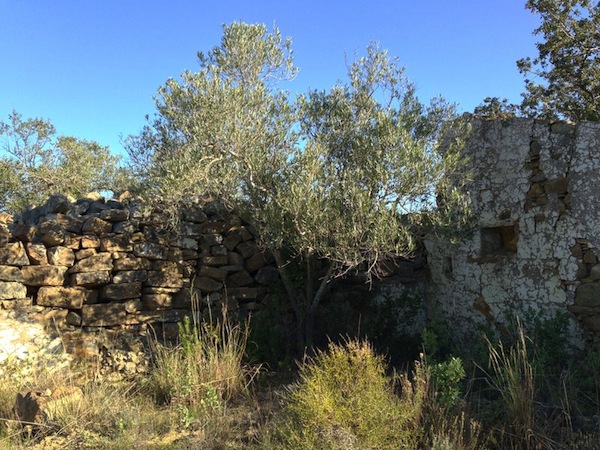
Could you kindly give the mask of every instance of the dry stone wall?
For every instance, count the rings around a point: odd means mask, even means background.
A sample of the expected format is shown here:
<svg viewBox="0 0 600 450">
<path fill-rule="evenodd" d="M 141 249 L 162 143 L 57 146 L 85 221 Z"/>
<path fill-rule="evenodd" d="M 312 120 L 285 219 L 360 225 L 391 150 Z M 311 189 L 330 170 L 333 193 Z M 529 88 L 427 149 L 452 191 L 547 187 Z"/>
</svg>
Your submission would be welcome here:
<svg viewBox="0 0 600 450">
<path fill-rule="evenodd" d="M 552 123 L 538 120 L 517 118 L 503 121 L 473 120 L 474 129 L 464 153 L 470 158 L 473 180 L 468 188 L 477 221 L 474 232 L 455 244 L 433 237 L 428 240 L 428 263 L 431 274 L 430 293 L 434 311 L 440 311 L 451 323 L 456 333 L 466 336 L 481 326 L 493 326 L 502 331 L 509 317 L 531 315 L 542 319 L 553 317 L 557 312 L 569 314 L 572 344 L 583 346 L 585 341 L 600 344 L 600 266 L 598 262 L 600 239 L 600 123 Z"/>
<path fill-rule="evenodd" d="M 93 330 L 109 328 L 144 330 L 149 324 L 168 334 L 176 330 L 176 324 L 192 309 L 192 298 L 196 298 L 200 309 L 225 306 L 228 310 L 243 315 L 260 308 L 270 284 L 277 280 L 277 269 L 271 265 L 272 257 L 257 245 L 252 229 L 218 203 L 192 204 L 183 210 L 180 221 L 169 228 L 167 214 L 136 201 L 105 200 L 97 195 L 71 202 L 60 196 L 54 196 L 44 205 L 27 212 L 17 219 L 4 213 L 0 219 L 0 317 L 23 318 L 66 330 L 73 329 Z"/>
</svg>

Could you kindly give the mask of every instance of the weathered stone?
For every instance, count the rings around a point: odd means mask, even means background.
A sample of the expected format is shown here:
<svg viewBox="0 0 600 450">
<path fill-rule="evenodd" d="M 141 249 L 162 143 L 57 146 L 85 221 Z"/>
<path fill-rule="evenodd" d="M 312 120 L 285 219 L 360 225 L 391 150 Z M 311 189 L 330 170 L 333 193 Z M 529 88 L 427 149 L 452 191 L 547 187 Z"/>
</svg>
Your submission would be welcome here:
<svg viewBox="0 0 600 450">
<path fill-rule="evenodd" d="M 125 221 L 129 219 L 129 211 L 125 209 L 107 209 L 100 212 L 100 218 L 107 221 L 112 222 L 121 222 Z"/>
<path fill-rule="evenodd" d="M 24 281 L 22 273 L 20 269 L 16 267 L 12 266 L 0 266 L 0 281 L 5 281 L 22 282 Z"/>
<path fill-rule="evenodd" d="M 228 256 L 206 256 L 202 258 L 202 259 L 203 264 L 212 266 L 227 265 L 228 263 Z"/>
<path fill-rule="evenodd" d="M 598 261 L 596 256 L 594 252 L 590 250 L 587 250 L 584 254 L 583 258 L 583 262 L 589 264 L 596 264 Z"/>
<path fill-rule="evenodd" d="M 64 246 L 71 249 L 75 251 L 80 249 L 81 247 L 81 236 L 79 236 L 72 234 L 69 234 L 65 235 L 65 241 L 62 246 Z"/>
<path fill-rule="evenodd" d="M 34 237 L 37 232 L 37 228 L 33 225 L 21 223 L 19 223 L 12 226 L 12 236 L 21 241 L 27 242 L 31 242 L 34 238 Z"/>
<path fill-rule="evenodd" d="M 118 236 L 105 237 L 100 240 L 100 250 L 108 252 L 130 252 L 133 250 L 133 246 L 129 240 L 129 237 L 126 235 L 116 235 Z"/>
<path fill-rule="evenodd" d="M 152 310 L 167 309 L 172 307 L 173 301 L 173 297 L 169 294 L 147 294 L 142 296 L 142 304 L 145 310 Z"/>
<path fill-rule="evenodd" d="M 569 179 L 566 177 L 555 179 L 547 180 L 544 186 L 544 189 L 547 194 L 562 194 L 568 192 L 568 185 Z"/>
<path fill-rule="evenodd" d="M 172 262 L 177 262 L 182 261 L 182 257 L 183 255 L 182 250 L 181 248 L 173 247 L 169 247 L 168 250 L 167 257 L 167 261 Z"/>
<path fill-rule="evenodd" d="M 44 266 L 26 266 L 21 269 L 23 274 L 24 284 L 31 286 L 62 286 L 65 282 L 65 275 L 68 268 L 63 266 L 53 266 L 48 265 Z"/>
<path fill-rule="evenodd" d="M 134 219 L 122 222 L 118 222 L 114 223 L 112 228 L 112 232 L 118 234 L 126 233 L 127 234 L 131 234 L 135 232 L 139 229 L 139 221 Z"/>
<path fill-rule="evenodd" d="M 20 241 L 15 243 L 9 243 L 2 247 L 0 247 L 0 265 L 25 266 L 30 264 L 30 263 L 23 245 Z"/>
<path fill-rule="evenodd" d="M 127 271 L 120 271 L 115 273 L 113 277 L 113 283 L 118 284 L 136 282 L 144 282 L 148 279 L 147 270 L 131 270 Z"/>
<path fill-rule="evenodd" d="M 81 248 L 85 249 L 87 248 L 91 248 L 98 249 L 100 246 L 100 239 L 98 236 L 92 235 L 84 235 L 81 239 Z"/>
<path fill-rule="evenodd" d="M 41 243 L 25 243 L 25 249 L 27 254 L 29 258 L 30 263 L 34 265 L 48 265 L 47 250 L 45 245 Z"/>
<path fill-rule="evenodd" d="M 72 309 L 81 309 L 83 305 L 95 303 L 97 299 L 97 292 L 79 287 L 41 287 L 38 292 L 37 301 L 37 305 Z"/>
<path fill-rule="evenodd" d="M 576 291 L 575 300 L 575 305 L 579 306 L 583 306 L 592 307 L 600 306 L 600 283 L 594 282 L 596 283 L 585 283 L 579 286 Z"/>
<path fill-rule="evenodd" d="M 248 272 L 252 273 L 270 263 L 269 255 L 270 255 L 264 252 L 259 252 L 261 253 L 256 253 L 249 258 L 245 262 L 245 267 Z"/>
<path fill-rule="evenodd" d="M 80 250 L 79 250 L 74 253 L 75 259 L 79 261 L 80 260 L 87 258 L 96 254 L 97 254 L 97 252 L 95 248 L 85 248 Z"/>
<path fill-rule="evenodd" d="M 69 311 L 67 315 L 65 320 L 66 324 L 75 327 L 80 327 L 82 323 L 82 318 L 80 314 L 74 311 Z"/>
<path fill-rule="evenodd" d="M 39 225 L 38 232 L 40 236 L 41 241 L 49 247 L 53 246 L 60 245 L 64 242 L 65 238 L 65 231 L 59 224 L 54 221 L 49 221 L 43 223 Z"/>
<path fill-rule="evenodd" d="M 223 245 L 230 251 L 234 250 L 237 245 L 241 242 L 242 242 L 242 233 L 240 229 L 236 229 L 228 232 L 224 240 L 223 241 Z"/>
<path fill-rule="evenodd" d="M 202 234 L 215 234 L 219 235 L 227 231 L 228 225 L 224 221 L 220 220 L 211 220 L 206 222 L 205 222 L 200 225 L 200 229 Z"/>
<path fill-rule="evenodd" d="M 215 256 L 226 256 L 228 255 L 228 251 L 226 247 L 221 245 L 210 246 L 210 255 Z"/>
<path fill-rule="evenodd" d="M 130 314 L 132 314 L 142 310 L 143 306 L 141 300 L 138 298 L 134 298 L 136 299 L 131 299 L 124 302 L 126 312 Z"/>
<path fill-rule="evenodd" d="M 259 252 L 258 246 L 253 242 L 251 241 L 246 241 L 237 245 L 236 250 L 244 259 L 246 259 L 250 257 Z"/>
<path fill-rule="evenodd" d="M 228 275 L 228 271 L 219 268 L 214 267 L 210 266 L 204 265 L 200 267 L 199 274 L 200 276 L 205 277 L 211 278 L 218 281 L 223 282 Z"/>
<path fill-rule="evenodd" d="M 187 237 L 183 236 L 185 237 L 179 237 L 175 240 L 173 245 L 180 248 L 184 249 L 193 250 L 198 250 L 198 242 L 195 238 Z"/>
<path fill-rule="evenodd" d="M 148 271 L 146 285 L 149 286 L 179 287 L 183 287 L 183 279 L 181 274 L 163 271 Z"/>
<path fill-rule="evenodd" d="M 112 232 L 112 224 L 109 222 L 101 219 L 97 217 L 91 217 L 85 221 L 82 227 L 82 232 L 93 233 L 99 236 L 108 233 Z"/>
<path fill-rule="evenodd" d="M 220 266 L 219 269 L 223 270 L 229 273 L 233 273 L 238 272 L 245 270 L 243 265 L 227 265 L 225 266 Z"/>
<path fill-rule="evenodd" d="M 200 277 L 195 280 L 195 286 L 203 292 L 214 292 L 219 291 L 223 287 L 223 283 L 212 279 L 207 277 Z"/>
<path fill-rule="evenodd" d="M 118 302 L 114 302 L 110 303 L 106 303 L 93 305 L 83 305 L 82 310 L 82 326 L 114 326 L 126 323 L 127 316 L 126 303 Z"/>
<path fill-rule="evenodd" d="M 91 272 L 108 271 L 113 270 L 113 260 L 110 253 L 102 252 L 77 261 L 69 270 L 69 273 Z"/>
<path fill-rule="evenodd" d="M 60 246 L 50 248 L 47 252 L 48 260 L 51 265 L 56 265 L 65 266 L 69 267 L 73 265 L 75 261 L 75 256 L 73 250 L 69 248 Z"/>
<path fill-rule="evenodd" d="M 0 299 L 6 300 L 7 299 L 20 299 L 26 297 L 27 293 L 27 287 L 21 283 L 13 281 L 0 281 Z"/>
<path fill-rule="evenodd" d="M 227 293 L 228 298 L 240 301 L 256 300 L 258 298 L 258 294 L 259 290 L 256 288 L 241 287 L 237 288 L 228 288 Z"/>
<path fill-rule="evenodd" d="M 227 264 L 229 265 L 236 266 L 244 266 L 244 259 L 239 253 L 235 252 L 228 252 L 228 260 Z"/>
<path fill-rule="evenodd" d="M 242 271 L 240 272 L 232 273 L 227 277 L 226 284 L 227 287 L 240 287 L 247 286 L 253 283 L 254 280 L 247 271 Z"/>
<path fill-rule="evenodd" d="M 187 222 L 181 222 L 179 226 L 178 234 L 182 236 L 191 237 L 198 237 L 202 235 L 202 228 L 200 224 Z"/>
<path fill-rule="evenodd" d="M 76 286 L 88 287 L 89 288 L 101 286 L 106 284 L 110 282 L 110 271 L 99 271 L 97 272 L 82 272 L 71 275 L 71 285 Z"/>
<path fill-rule="evenodd" d="M 163 293 L 174 294 L 181 291 L 181 288 L 169 287 L 154 287 L 144 286 L 142 292 L 144 294 L 161 294 Z"/>
<path fill-rule="evenodd" d="M 268 285 L 266 286 L 272 285 L 279 280 L 279 272 L 277 268 L 272 266 L 267 266 L 258 270 L 258 271 L 254 277 L 255 281 L 263 285 Z"/>
<path fill-rule="evenodd" d="M 201 243 L 211 246 L 220 245 L 223 241 L 223 236 L 220 234 L 210 233 L 212 234 L 203 234 L 201 237 Z"/>
<path fill-rule="evenodd" d="M 26 298 L 10 299 L 4 300 L 0 300 L 0 310 L 4 309 L 5 310 L 12 310 L 14 309 L 19 310 L 30 309 L 33 305 L 33 300 L 29 297 L 24 297 Z"/>
<path fill-rule="evenodd" d="M 143 243 L 134 245 L 134 249 L 133 252 L 135 256 L 152 260 L 165 260 L 167 257 L 168 249 L 160 245 L 148 242 Z"/>
<path fill-rule="evenodd" d="M 202 209 L 198 206 L 194 207 L 186 208 L 183 212 L 183 216 L 184 220 L 189 222 L 200 223 L 204 222 L 208 219 L 207 216 Z"/>
<path fill-rule="evenodd" d="M 595 281 L 600 280 L 600 264 L 596 264 L 590 269 L 589 278 L 593 281 Z"/>
<path fill-rule="evenodd" d="M 151 268 L 151 264 L 149 260 L 145 258 L 139 258 L 131 255 L 127 254 L 123 257 L 114 260 L 114 269 L 119 271 L 140 270 L 146 270 Z"/>
<path fill-rule="evenodd" d="M 113 284 L 104 286 L 102 290 L 101 297 L 105 299 L 116 300 L 123 300 L 135 298 L 141 296 L 142 282 L 130 282 L 132 283 Z"/>
</svg>

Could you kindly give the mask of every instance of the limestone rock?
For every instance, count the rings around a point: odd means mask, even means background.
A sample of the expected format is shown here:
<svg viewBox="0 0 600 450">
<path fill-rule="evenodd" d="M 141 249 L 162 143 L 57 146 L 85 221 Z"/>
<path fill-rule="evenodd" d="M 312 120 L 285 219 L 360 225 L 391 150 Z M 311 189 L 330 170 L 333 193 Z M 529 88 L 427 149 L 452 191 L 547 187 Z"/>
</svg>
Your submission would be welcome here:
<svg viewBox="0 0 600 450">
<path fill-rule="evenodd" d="M 73 309 L 81 309 L 83 305 L 88 304 L 95 303 L 97 296 L 97 292 L 79 287 L 41 287 L 38 292 L 37 300 L 37 304 L 41 306 L 46 306 Z"/>
<path fill-rule="evenodd" d="M 167 254 L 168 250 L 164 247 L 150 242 L 144 242 L 146 243 L 138 244 L 134 245 L 134 249 L 133 252 L 135 256 L 152 260 L 164 260 L 167 258 Z"/>
<path fill-rule="evenodd" d="M 65 275 L 68 268 L 63 266 L 53 266 L 48 265 L 44 266 L 27 266 L 22 268 L 22 272 L 25 284 L 29 286 L 62 286 L 65 282 Z"/>
<path fill-rule="evenodd" d="M 0 247 L 0 265 L 25 266 L 29 265 L 30 263 L 23 245 L 20 241 L 15 243 L 9 243 L 2 247 Z"/>
<path fill-rule="evenodd" d="M 116 272 L 113 277 L 113 283 L 116 284 L 129 283 L 138 281 L 139 282 L 144 282 L 148 279 L 148 274 L 146 270 L 130 270 L 124 271 Z"/>
<path fill-rule="evenodd" d="M 22 273 L 20 269 L 16 267 L 10 266 L 0 266 L 0 281 L 24 282 Z"/>
<path fill-rule="evenodd" d="M 45 245 L 40 243 L 26 243 L 25 248 L 31 264 L 36 265 L 46 265 L 49 263 L 47 254 L 47 250 Z"/>
<path fill-rule="evenodd" d="M 88 232 L 93 233 L 99 236 L 103 235 L 112 231 L 112 224 L 109 222 L 101 219 L 97 217 L 91 217 L 83 223 L 82 232 Z"/>
<path fill-rule="evenodd" d="M 69 267 L 73 265 L 75 261 L 75 256 L 73 250 L 69 248 L 61 246 L 59 246 L 48 249 L 47 254 L 49 263 L 53 265 L 65 266 Z"/>
<path fill-rule="evenodd" d="M 110 253 L 102 252 L 103 253 L 98 253 L 87 258 L 82 259 L 77 262 L 69 269 L 69 273 L 92 272 L 105 271 L 109 271 L 113 269 L 113 260 Z"/>
<path fill-rule="evenodd" d="M 116 300 L 123 300 L 135 298 L 141 296 L 142 282 L 130 282 L 132 283 L 113 284 L 104 286 L 102 290 L 101 297 L 105 299 Z"/>
<path fill-rule="evenodd" d="M 27 297 L 27 290 L 26 286 L 21 283 L 13 281 L 0 281 L 0 299 L 6 300 L 7 299 L 21 299 Z"/>
<path fill-rule="evenodd" d="M 109 271 L 99 271 L 95 272 L 82 272 L 71 275 L 71 285 L 76 286 L 80 286 L 89 288 L 101 286 L 106 284 L 110 282 L 111 276 Z"/>
</svg>

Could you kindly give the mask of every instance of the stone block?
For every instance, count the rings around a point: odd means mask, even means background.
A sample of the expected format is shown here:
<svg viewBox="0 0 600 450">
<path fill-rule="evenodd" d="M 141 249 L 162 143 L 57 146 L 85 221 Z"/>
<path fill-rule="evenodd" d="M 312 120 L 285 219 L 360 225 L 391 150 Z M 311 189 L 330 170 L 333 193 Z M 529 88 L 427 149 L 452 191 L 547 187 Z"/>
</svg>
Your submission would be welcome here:
<svg viewBox="0 0 600 450">
<path fill-rule="evenodd" d="M 236 246 L 236 251 L 245 259 L 249 258 L 250 257 L 259 252 L 258 246 L 254 242 L 250 241 L 244 241 L 246 242 L 242 242 Z"/>
<path fill-rule="evenodd" d="M 0 247 L 0 265 L 25 266 L 29 265 L 30 263 L 24 247 L 20 241 L 15 243 L 9 243 L 2 247 Z"/>
<path fill-rule="evenodd" d="M 209 219 L 200 206 L 192 206 L 194 207 L 186 208 L 183 212 L 183 217 L 185 221 L 190 222 L 196 223 L 200 223 L 204 222 Z"/>
<path fill-rule="evenodd" d="M 279 272 L 277 268 L 272 266 L 266 266 L 258 270 L 258 271 L 254 277 L 255 281 L 263 285 L 267 286 L 272 285 L 278 281 L 280 276 Z"/>
<path fill-rule="evenodd" d="M 112 225 L 110 222 L 103 220 L 98 217 L 89 217 L 84 223 L 81 230 L 85 233 L 91 233 L 95 234 L 99 236 L 112 232 Z"/>
<path fill-rule="evenodd" d="M 240 287 L 238 288 L 228 288 L 226 294 L 229 299 L 233 299 L 239 301 L 244 301 L 257 300 L 259 291 L 257 288 Z"/>
<path fill-rule="evenodd" d="M 191 250 L 198 250 L 198 241 L 192 237 L 188 237 L 182 236 L 183 237 L 178 237 L 173 243 L 173 245 L 179 248 Z"/>
<path fill-rule="evenodd" d="M 45 244 L 50 247 L 63 244 L 65 237 L 65 233 L 63 228 L 59 224 L 54 221 L 49 221 L 43 223 L 39 225 L 38 229 L 38 233 L 41 241 Z"/>
<path fill-rule="evenodd" d="M 228 232 L 223 241 L 223 245 L 230 251 L 234 250 L 237 245 L 242 241 L 242 233 L 240 229 L 236 229 Z"/>
<path fill-rule="evenodd" d="M 65 276 L 68 268 L 63 266 L 53 266 L 47 265 L 45 266 L 26 266 L 22 268 L 24 283 L 29 286 L 62 286 L 65 282 Z"/>
<path fill-rule="evenodd" d="M 22 282 L 24 281 L 22 273 L 20 269 L 16 267 L 12 266 L 0 266 L 0 281 Z"/>
<path fill-rule="evenodd" d="M 133 246 L 130 241 L 128 235 L 119 235 L 115 236 L 101 238 L 100 243 L 100 250 L 107 252 L 130 252 L 133 250 Z"/>
<path fill-rule="evenodd" d="M 101 296 L 103 299 L 116 300 L 123 300 L 135 298 L 141 296 L 142 282 L 132 282 L 130 283 L 114 284 L 106 285 L 102 290 Z"/>
<path fill-rule="evenodd" d="M 171 308 L 173 303 L 173 299 L 172 295 L 168 294 L 147 294 L 142 296 L 142 304 L 145 310 L 155 310 L 166 309 Z"/>
<path fill-rule="evenodd" d="M 206 256 L 202 258 L 202 263 L 206 265 L 215 266 L 227 265 L 228 263 L 228 256 Z"/>
<path fill-rule="evenodd" d="M 126 303 L 120 302 L 110 302 L 112 303 L 107 303 L 92 305 L 83 305 L 82 310 L 82 326 L 98 326 L 102 327 L 111 326 L 117 326 L 126 323 L 127 315 Z"/>
<path fill-rule="evenodd" d="M 128 220 L 130 214 L 128 210 L 124 209 L 108 209 L 100 211 L 100 219 L 110 222 L 122 222 Z"/>
<path fill-rule="evenodd" d="M 87 258 L 96 254 L 97 254 L 97 252 L 95 248 L 85 248 L 74 252 L 75 258 L 78 261 Z"/>
<path fill-rule="evenodd" d="M 91 248 L 98 249 L 100 246 L 100 238 L 97 236 L 88 234 L 81 237 L 81 248 Z"/>
<path fill-rule="evenodd" d="M 147 270 L 130 270 L 126 271 L 122 271 L 116 272 L 113 276 L 113 280 L 112 280 L 114 284 L 118 284 L 136 282 L 144 282 L 148 279 Z"/>
<path fill-rule="evenodd" d="M 98 287 L 104 285 L 111 281 L 110 271 L 99 271 L 97 272 L 82 272 L 71 275 L 71 285 L 76 286 L 89 287 L 87 288 Z"/>
<path fill-rule="evenodd" d="M 165 260 L 167 257 L 168 249 L 163 246 L 148 242 L 144 242 L 146 243 L 134 244 L 133 254 L 137 257 L 145 258 L 151 260 Z"/>
<path fill-rule="evenodd" d="M 236 252 L 232 251 L 228 252 L 228 265 L 237 266 L 244 266 L 244 259 L 240 254 Z"/>
<path fill-rule="evenodd" d="M 212 267 L 211 266 L 204 265 L 200 267 L 199 274 L 202 277 L 206 277 L 222 282 L 224 281 L 228 274 L 228 271 L 221 268 Z"/>
<path fill-rule="evenodd" d="M 80 287 L 41 287 L 38 292 L 37 299 L 37 304 L 41 306 L 45 306 L 72 309 L 80 309 L 87 304 L 94 304 L 97 300 L 97 292 Z"/>
<path fill-rule="evenodd" d="M 200 225 L 200 229 L 202 234 L 217 234 L 219 235 L 227 231 L 229 226 L 224 221 L 218 220 L 210 220 L 205 222 Z"/>
<path fill-rule="evenodd" d="M 21 241 L 27 242 L 31 242 L 34 238 L 37 232 L 37 228 L 33 225 L 26 224 L 22 223 L 19 223 L 12 226 L 12 236 L 17 239 Z"/>
<path fill-rule="evenodd" d="M 195 287 L 199 288 L 202 292 L 207 293 L 220 291 L 223 286 L 223 283 L 212 279 L 213 278 L 203 277 L 201 276 L 195 280 Z"/>
<path fill-rule="evenodd" d="M 29 258 L 30 263 L 34 265 L 48 265 L 49 261 L 48 262 L 47 250 L 45 245 L 41 243 L 25 243 L 25 249 L 27 254 Z"/>
<path fill-rule="evenodd" d="M 91 272 L 108 271 L 113 270 L 113 260 L 111 254 L 106 252 L 101 252 L 78 261 L 69 269 L 69 273 Z"/>
<path fill-rule="evenodd" d="M 593 283 L 586 283 L 582 284 L 577 288 L 575 296 L 575 305 L 579 306 L 583 306 L 592 307 L 600 306 L 600 283 L 595 282 Z"/>
<path fill-rule="evenodd" d="M 149 260 L 145 258 L 136 257 L 132 255 L 127 254 L 123 257 L 114 260 L 114 269 L 119 271 L 140 270 L 147 270 L 151 268 L 151 264 Z"/>
<path fill-rule="evenodd" d="M 4 300 L 11 299 L 18 299 L 25 298 L 27 294 L 27 290 L 26 286 L 21 283 L 13 281 L 0 281 L 0 299 Z"/>
<path fill-rule="evenodd" d="M 265 266 L 270 262 L 269 254 L 265 252 L 259 252 L 261 253 L 256 253 L 250 257 L 246 260 L 244 265 L 246 270 L 250 273 L 252 273 Z"/>
<path fill-rule="evenodd" d="M 51 248 L 47 250 L 48 262 L 52 265 L 66 266 L 69 267 L 73 265 L 75 261 L 75 256 L 73 250 L 69 248 L 61 246 L 57 246 Z"/>
<path fill-rule="evenodd" d="M 250 285 L 254 282 L 254 280 L 247 271 L 242 271 L 240 272 L 232 273 L 227 277 L 226 284 L 227 288 L 234 287 L 242 287 Z"/>
<path fill-rule="evenodd" d="M 222 245 L 216 245 L 210 247 L 210 255 L 215 256 L 226 256 L 228 255 L 228 251 L 226 247 Z"/>
<path fill-rule="evenodd" d="M 201 237 L 200 241 L 201 243 L 209 246 L 213 246 L 222 244 L 223 240 L 223 236 L 220 234 L 214 233 L 211 233 L 207 234 L 203 234 Z"/>
<path fill-rule="evenodd" d="M 152 286 L 157 287 L 161 286 L 168 287 L 183 287 L 183 279 L 181 274 L 164 271 L 147 271 L 147 280 L 145 284 L 148 286 Z"/>
</svg>

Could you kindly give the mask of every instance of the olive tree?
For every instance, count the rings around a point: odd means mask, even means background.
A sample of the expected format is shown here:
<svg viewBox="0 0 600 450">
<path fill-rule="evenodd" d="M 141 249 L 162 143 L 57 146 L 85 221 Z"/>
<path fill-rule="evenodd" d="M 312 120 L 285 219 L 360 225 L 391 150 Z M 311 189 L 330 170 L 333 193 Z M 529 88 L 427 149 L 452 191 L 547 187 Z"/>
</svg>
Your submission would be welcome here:
<svg viewBox="0 0 600 450">
<path fill-rule="evenodd" d="M 525 77 L 526 91 L 523 95 L 522 111 L 529 116 L 538 116 L 550 118 L 564 118 L 576 121 L 583 120 L 600 121 L 600 7 L 597 2 L 586 0 L 528 0 L 525 7 L 541 17 L 541 24 L 533 33 L 543 38 L 536 45 L 538 52 L 537 57 L 520 59 L 517 63 L 519 70 Z"/>
<path fill-rule="evenodd" d="M 64 136 L 56 136 L 56 129 L 49 120 L 38 118 L 23 119 L 22 115 L 14 111 L 9 116 L 7 121 L 0 121 L 0 143 L 3 153 L 0 157 L 0 210 L 18 212 L 26 207 L 40 205 L 51 195 L 57 193 L 77 197 L 94 190 L 102 191 L 115 189 L 115 176 L 119 173 L 118 164 L 119 158 L 110 154 L 108 147 L 104 147 L 95 142 Z"/>
<path fill-rule="evenodd" d="M 171 79 L 158 91 L 156 116 L 140 135 L 129 140 L 129 151 L 147 183 L 147 189 L 174 203 L 198 192 L 222 200 L 256 228 L 262 240 L 274 256 L 295 315 L 299 346 L 311 345 L 315 314 L 334 279 L 358 267 L 373 275 L 383 261 L 412 255 L 419 236 L 427 226 L 455 227 L 465 216 L 466 202 L 460 188 L 464 175 L 459 153 L 462 126 L 455 120 L 452 133 L 443 133 L 454 116 L 453 108 L 439 99 L 426 106 L 418 102 L 413 85 L 407 81 L 402 68 L 375 45 L 369 47 L 366 55 L 348 66 L 348 81 L 337 85 L 329 91 L 312 91 L 292 102 L 279 84 L 295 76 L 290 39 L 283 39 L 276 28 L 270 33 L 265 26 L 236 23 L 225 27 L 221 44 L 207 54 L 199 53 L 200 71 L 183 73 L 180 80 Z M 302 286 L 291 272 L 301 267 Z M 444 152 L 438 151 L 443 140 Z"/>
</svg>

